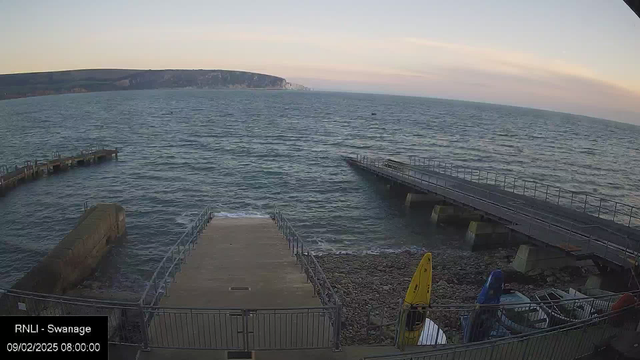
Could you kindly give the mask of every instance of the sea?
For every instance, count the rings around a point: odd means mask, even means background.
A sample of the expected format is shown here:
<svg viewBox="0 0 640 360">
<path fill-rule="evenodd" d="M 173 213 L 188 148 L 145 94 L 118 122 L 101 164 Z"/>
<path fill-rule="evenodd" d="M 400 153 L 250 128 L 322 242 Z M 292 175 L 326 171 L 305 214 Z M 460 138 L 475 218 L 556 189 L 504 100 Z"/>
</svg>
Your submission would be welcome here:
<svg viewBox="0 0 640 360">
<path fill-rule="evenodd" d="M 164 255 L 206 205 L 212 206 L 219 217 L 267 216 L 276 206 L 282 210 L 315 253 L 375 253 L 448 247 L 463 250 L 464 229 L 430 224 L 428 209 L 405 208 L 403 198 L 387 190 L 381 180 L 350 167 L 341 156 L 358 154 L 406 161 L 413 155 L 509 174 L 591 193 L 640 206 L 640 126 L 563 113 L 499 105 L 428 98 L 348 93 L 251 90 L 203 90 L 189 89 L 108 92 L 25 98 L 0 102 L 0 165 L 23 165 L 24 161 L 51 158 L 54 151 L 66 156 L 93 147 L 119 148 L 119 159 L 55 174 L 23 185 L 0 198 L 0 287 L 9 287 L 41 259 L 74 227 L 86 203 L 118 202 L 126 209 L 128 236 L 105 257 L 91 281 L 100 288 L 139 293 Z"/>
</svg>

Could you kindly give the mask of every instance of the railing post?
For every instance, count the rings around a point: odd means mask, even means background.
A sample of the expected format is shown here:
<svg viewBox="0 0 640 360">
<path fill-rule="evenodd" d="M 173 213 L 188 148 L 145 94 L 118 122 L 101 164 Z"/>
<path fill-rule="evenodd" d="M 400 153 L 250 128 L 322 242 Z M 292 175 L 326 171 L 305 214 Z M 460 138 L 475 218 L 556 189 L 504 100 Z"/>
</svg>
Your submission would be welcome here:
<svg viewBox="0 0 640 360">
<path fill-rule="evenodd" d="M 615 202 L 614 211 L 612 222 L 613 220 L 615 223 L 616 212 L 617 214 L 617 208 L 618 202 Z"/>
<path fill-rule="evenodd" d="M 142 298 L 139 302 L 138 306 L 140 317 L 141 323 L 140 328 L 141 326 L 142 346 L 142 350 L 145 351 L 150 351 L 149 344 L 148 331 L 148 327 L 144 311 Z"/>
<path fill-rule="evenodd" d="M 335 306 L 334 323 L 334 351 L 340 351 L 341 349 L 340 343 L 341 327 L 341 305 L 338 301 Z"/>
<path fill-rule="evenodd" d="M 493 360 L 493 355 L 495 348 L 496 344 L 494 343 L 496 342 L 492 343 L 491 347 L 491 351 L 489 357 L 488 356 L 487 360 Z"/>
<path fill-rule="evenodd" d="M 537 182 L 534 182 L 534 199 L 536 198 L 537 190 Z"/>
<path fill-rule="evenodd" d="M 545 200 L 546 202 L 548 198 L 548 195 L 549 185 L 546 185 Z"/>
<path fill-rule="evenodd" d="M 597 217 L 600 217 L 601 209 L 602 202 L 602 198 L 601 197 L 599 201 L 598 212 Z"/>
<path fill-rule="evenodd" d="M 574 193 L 575 192 L 571 191 L 571 197 L 570 208 L 573 209 L 573 207 Z"/>
<path fill-rule="evenodd" d="M 631 207 L 630 211 L 628 225 L 626 226 L 630 227 L 631 220 L 632 218 L 632 214 L 634 207 Z"/>
<path fill-rule="evenodd" d="M 243 323 L 243 339 L 244 343 L 243 345 L 244 351 L 249 351 L 249 345 L 248 320 L 250 315 L 250 311 L 246 309 L 242 309 Z"/>
<path fill-rule="evenodd" d="M 585 196 L 583 208 L 583 212 L 586 212 L 586 208 L 588 195 L 585 192 Z"/>
<path fill-rule="evenodd" d="M 402 352 L 405 348 L 405 330 L 407 314 L 408 309 L 401 303 L 400 307 L 399 316 L 397 319 L 396 332 L 396 348 Z"/>
</svg>

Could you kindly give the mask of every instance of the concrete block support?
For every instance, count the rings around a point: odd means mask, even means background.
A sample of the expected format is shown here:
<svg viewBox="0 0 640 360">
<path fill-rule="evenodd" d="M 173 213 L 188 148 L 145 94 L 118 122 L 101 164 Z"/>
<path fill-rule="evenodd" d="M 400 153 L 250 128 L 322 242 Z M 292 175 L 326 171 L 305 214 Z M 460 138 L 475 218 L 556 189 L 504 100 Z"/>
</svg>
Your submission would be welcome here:
<svg viewBox="0 0 640 360">
<path fill-rule="evenodd" d="M 605 280 L 604 281 L 604 276 L 597 274 L 599 275 L 590 275 L 586 282 L 584 287 L 590 289 L 603 289 Z"/>
<path fill-rule="evenodd" d="M 525 273 L 531 270 L 539 268 L 541 269 L 558 268 L 568 266 L 574 266 L 576 262 L 575 258 L 568 256 L 562 251 L 554 249 L 537 247 L 529 245 L 521 245 L 514 260 L 511 265 L 516 270 L 520 272 Z"/>
<path fill-rule="evenodd" d="M 604 273 L 598 274 L 593 274 L 589 276 L 585 283 L 584 288 L 592 289 L 597 289 L 612 292 L 621 292 L 629 290 L 628 283 L 628 273 L 621 272 L 617 271 L 609 271 Z M 603 294 L 607 294 L 604 291 Z"/>
<path fill-rule="evenodd" d="M 443 197 L 431 194 L 417 193 L 413 193 L 409 192 L 406 196 L 405 201 L 405 206 L 409 207 L 417 203 L 435 203 L 443 201 Z"/>
<path fill-rule="evenodd" d="M 432 223 L 450 223 L 471 221 L 475 220 L 477 221 L 481 220 L 482 215 L 480 213 L 468 210 L 460 207 L 452 206 L 439 205 L 435 205 L 432 212 L 431 219 Z"/>
<path fill-rule="evenodd" d="M 468 230 L 465 236 L 465 243 L 470 246 L 472 251 L 498 247 L 506 245 L 509 241 L 509 230 L 501 224 L 487 222 L 471 221 L 469 224 Z"/>
</svg>

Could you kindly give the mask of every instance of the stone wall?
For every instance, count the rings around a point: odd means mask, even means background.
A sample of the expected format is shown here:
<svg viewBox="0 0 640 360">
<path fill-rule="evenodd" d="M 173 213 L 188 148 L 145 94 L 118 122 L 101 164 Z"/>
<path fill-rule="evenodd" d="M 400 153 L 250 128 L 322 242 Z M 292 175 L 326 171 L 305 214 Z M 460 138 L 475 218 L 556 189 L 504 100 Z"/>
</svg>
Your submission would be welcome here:
<svg viewBox="0 0 640 360">
<path fill-rule="evenodd" d="M 92 274 L 100 260 L 105 255 L 116 240 L 126 234 L 126 222 L 124 208 L 117 204 L 99 204 L 90 208 L 83 214 L 75 228 L 53 248 L 45 258 L 14 285 L 11 289 L 50 294 L 63 294 L 79 285 L 87 277 Z"/>
</svg>

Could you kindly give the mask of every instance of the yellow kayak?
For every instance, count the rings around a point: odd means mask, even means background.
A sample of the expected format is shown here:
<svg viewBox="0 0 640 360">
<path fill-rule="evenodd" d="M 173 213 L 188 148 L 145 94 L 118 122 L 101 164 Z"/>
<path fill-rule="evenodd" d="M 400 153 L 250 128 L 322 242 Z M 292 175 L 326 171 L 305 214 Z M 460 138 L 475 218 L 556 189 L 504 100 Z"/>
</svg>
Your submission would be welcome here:
<svg viewBox="0 0 640 360">
<path fill-rule="evenodd" d="M 426 253 L 420 262 L 413 276 L 405 297 L 403 305 L 403 317 L 400 329 L 399 343 L 404 347 L 404 345 L 417 345 L 425 323 L 427 307 L 430 305 L 430 301 L 432 281 L 432 253 Z"/>
</svg>

